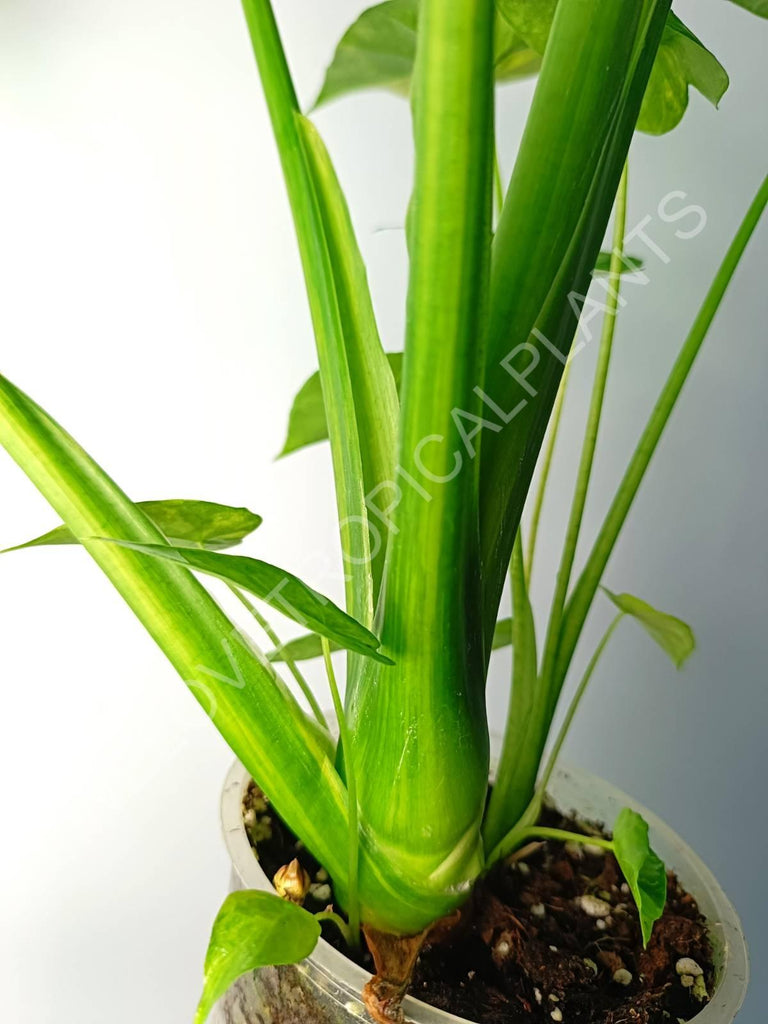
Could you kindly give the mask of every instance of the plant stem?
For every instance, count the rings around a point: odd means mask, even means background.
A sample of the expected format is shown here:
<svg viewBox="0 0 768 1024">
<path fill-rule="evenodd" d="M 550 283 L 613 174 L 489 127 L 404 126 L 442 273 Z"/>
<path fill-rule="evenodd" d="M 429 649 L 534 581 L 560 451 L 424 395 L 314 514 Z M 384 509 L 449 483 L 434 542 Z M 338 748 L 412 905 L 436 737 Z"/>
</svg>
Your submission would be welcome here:
<svg viewBox="0 0 768 1024">
<path fill-rule="evenodd" d="M 504 192 L 503 181 L 497 147 L 494 146 L 493 161 L 493 176 L 496 219 L 500 216 L 504 201 Z"/>
<path fill-rule="evenodd" d="M 590 836 L 559 829 L 534 826 L 525 830 L 521 835 L 523 840 L 532 839 L 552 840 L 566 842 L 575 842 L 585 845 L 592 845 L 610 851 L 614 851 L 614 843 L 610 840 L 598 837 Z"/>
<path fill-rule="evenodd" d="M 339 930 L 349 948 L 354 949 L 359 946 L 359 932 L 354 932 L 341 916 L 330 910 L 317 912 L 314 916 L 318 921 L 328 921 L 333 923 Z"/>
<path fill-rule="evenodd" d="M 357 948 L 359 944 L 360 922 L 360 912 L 358 886 L 359 868 L 359 829 L 356 779 L 353 765 L 351 739 L 344 708 L 338 687 L 332 662 L 329 640 L 321 638 L 324 661 L 337 718 L 344 762 L 348 800 L 349 840 L 348 897 L 349 936 L 348 941 L 350 948 Z"/>
<path fill-rule="evenodd" d="M 712 283 L 689 334 L 680 352 L 637 446 L 569 603 L 563 621 L 559 648 L 553 682 L 556 687 L 565 676 L 596 592 L 611 554 L 657 446 L 735 272 L 768 202 L 768 175 L 759 188 Z"/>
<path fill-rule="evenodd" d="M 562 620 L 592 473 L 617 320 L 623 263 L 627 202 L 628 170 L 626 163 L 617 194 L 613 242 L 604 321 L 592 393 L 574 494 L 549 622 L 542 671 L 543 685 L 552 711 L 556 699 L 550 681 L 556 658 Z"/>
<path fill-rule="evenodd" d="M 228 583 L 228 588 L 243 606 L 248 610 L 275 648 L 283 650 L 283 657 L 287 666 L 308 702 L 314 715 L 318 722 L 324 729 L 328 730 L 328 723 L 310 686 L 306 679 L 299 669 L 295 661 L 284 648 L 278 636 L 268 621 L 253 603 L 234 585 Z"/>
<path fill-rule="evenodd" d="M 600 642 L 587 667 L 569 708 L 549 757 L 538 787 L 539 802 L 543 801 L 549 783 L 566 738 L 593 674 L 602 655 L 613 634 L 624 616 L 625 612 L 620 612 L 614 618 Z"/>
<path fill-rule="evenodd" d="M 517 821 L 516 808 L 521 804 L 525 807 L 536 780 L 538 762 L 521 756 L 524 739 L 536 723 L 537 655 L 535 624 L 525 580 L 522 531 L 518 530 L 512 555 L 510 570 L 513 615 L 512 620 L 513 670 L 512 689 L 502 751 L 495 783 L 483 827 L 483 834 L 486 848 L 493 846 L 504 833 L 510 820 Z"/>
<path fill-rule="evenodd" d="M 549 476 L 564 406 L 564 400 L 570 374 L 571 362 L 570 358 L 564 369 L 554 406 L 540 473 L 537 490 L 533 506 L 529 529 L 529 533 L 525 563 L 526 575 L 526 584 L 529 588 L 533 566 L 539 525 Z"/>
</svg>

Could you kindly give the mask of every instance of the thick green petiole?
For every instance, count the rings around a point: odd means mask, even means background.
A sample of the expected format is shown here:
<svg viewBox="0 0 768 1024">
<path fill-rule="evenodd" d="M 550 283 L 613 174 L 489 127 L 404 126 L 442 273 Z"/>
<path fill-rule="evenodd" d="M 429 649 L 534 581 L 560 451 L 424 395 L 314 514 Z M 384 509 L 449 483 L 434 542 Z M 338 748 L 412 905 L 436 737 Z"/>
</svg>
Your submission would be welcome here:
<svg viewBox="0 0 768 1024">
<path fill-rule="evenodd" d="M 359 862 L 360 855 L 358 798 L 355 771 L 350 754 L 352 742 L 345 711 L 336 679 L 332 661 L 329 641 L 324 636 L 321 640 L 324 662 L 338 724 L 348 798 L 348 824 L 349 830 L 348 859 L 347 908 L 349 922 L 347 940 L 351 948 L 358 948 L 360 939 Z"/>
</svg>

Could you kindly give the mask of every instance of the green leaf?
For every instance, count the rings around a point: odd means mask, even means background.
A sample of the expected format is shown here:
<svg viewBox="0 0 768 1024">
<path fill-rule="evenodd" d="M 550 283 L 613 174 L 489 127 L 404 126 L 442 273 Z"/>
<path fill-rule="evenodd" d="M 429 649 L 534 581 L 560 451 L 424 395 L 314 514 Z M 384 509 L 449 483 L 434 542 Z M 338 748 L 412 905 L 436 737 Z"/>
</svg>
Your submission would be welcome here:
<svg viewBox="0 0 768 1024">
<path fill-rule="evenodd" d="M 389 0 L 365 10 L 345 33 L 338 45 L 315 106 L 345 94 L 367 88 L 383 88 L 405 96 L 409 93 L 417 40 L 418 4 L 415 0 Z"/>
<path fill-rule="evenodd" d="M 364 11 L 345 33 L 337 47 L 315 106 L 319 106 L 335 98 L 365 89 L 381 88 L 405 97 L 409 95 L 418 37 L 419 0 L 387 0 Z M 539 54 L 526 45 L 502 18 L 497 20 L 495 50 L 496 81 L 505 82 L 528 76 L 537 72 L 541 62 Z"/>
<path fill-rule="evenodd" d="M 299 121 L 306 153 L 318 196 L 334 277 L 343 331 L 347 364 L 352 394 L 362 470 L 362 482 L 366 496 L 375 495 L 382 489 L 390 489 L 395 476 L 399 422 L 399 400 L 393 372 L 380 340 L 368 284 L 366 271 L 356 239 L 347 204 L 322 139 L 310 121 L 303 117 Z M 362 571 L 371 577 L 374 605 L 377 599 L 385 560 L 387 540 L 379 526 L 369 523 L 371 533 L 370 574 L 364 565 Z"/>
<path fill-rule="evenodd" d="M 747 10 L 756 15 L 764 18 L 768 18 L 768 0 L 731 0 L 731 2 Z"/>
<path fill-rule="evenodd" d="M 638 130 L 657 135 L 667 133 L 679 124 L 688 106 L 690 85 L 694 87 L 716 107 L 729 87 L 729 75 L 714 56 L 674 13 L 670 12 L 657 58 L 649 82 L 638 122 Z"/>
<path fill-rule="evenodd" d="M 190 549 L 177 549 L 169 546 L 140 544 L 119 540 L 118 545 L 164 560 L 176 562 L 219 579 L 256 596 L 288 617 L 337 643 L 341 647 L 370 657 L 385 664 L 393 664 L 390 660 L 377 652 L 380 645 L 375 635 L 328 599 L 285 570 L 254 558 Z"/>
<path fill-rule="evenodd" d="M 604 591 L 618 609 L 634 618 L 669 656 L 679 670 L 697 646 L 692 628 L 680 619 L 656 609 L 642 600 L 629 594 L 615 594 L 603 586 Z"/>
<path fill-rule="evenodd" d="M 728 75 L 714 56 L 674 13 L 670 11 L 661 44 L 651 75 L 637 126 L 639 130 L 652 134 L 663 134 L 673 129 L 681 120 L 688 106 L 689 87 L 693 86 L 717 107 L 729 84 Z M 499 9 L 507 22 L 536 52 L 543 54 L 547 43 L 558 0 L 497 0 Z M 767 0 L 747 0 L 758 6 L 766 7 Z"/>
<path fill-rule="evenodd" d="M 644 266 L 644 262 L 641 258 L 627 255 L 622 255 L 621 274 L 632 273 L 642 270 Z M 612 252 L 601 251 L 596 262 L 594 272 L 595 274 L 606 275 L 610 273 L 611 269 Z"/>
<path fill-rule="evenodd" d="M 262 524 L 262 517 L 243 508 L 196 500 L 172 499 L 165 500 L 138 502 L 137 507 L 141 509 L 171 543 L 178 547 L 188 544 L 196 546 L 201 545 L 210 550 L 217 550 L 235 546 Z M 69 545 L 80 543 L 67 526 L 62 525 L 35 539 L 0 552 L 5 553 L 39 546 Z"/>
<path fill-rule="evenodd" d="M 215 920 L 205 961 L 204 991 L 195 1016 L 195 1024 L 204 1024 L 216 1003 L 237 979 L 249 972 L 264 967 L 298 963 L 312 953 L 320 936 L 321 926 L 317 919 L 303 908 L 270 893 L 255 891 L 240 891 L 232 894 L 227 898 Z"/>
<path fill-rule="evenodd" d="M 275 663 L 285 662 L 287 657 L 296 662 L 321 657 L 323 653 L 321 638 L 316 634 L 308 634 L 286 642 L 266 655 L 268 660 Z M 492 645 L 493 650 L 504 648 L 512 644 L 512 618 L 505 618 L 497 622 Z M 335 652 L 343 648 L 331 641 L 331 651 Z"/>
<path fill-rule="evenodd" d="M 655 922 L 661 918 L 666 903 L 667 889 L 667 879 L 665 865 L 649 845 L 649 827 L 640 814 L 626 807 L 620 813 L 615 824 L 613 838 L 615 855 L 638 908 L 644 945 L 648 945 Z"/>
<path fill-rule="evenodd" d="M 533 50 L 540 54 L 544 53 L 548 39 L 558 0 L 497 0 L 497 7 L 503 18 Z"/>
<path fill-rule="evenodd" d="M 349 356 L 350 337 L 345 333 L 342 310 L 345 300 L 340 291 L 344 286 L 333 263 L 332 250 L 337 243 L 328 236 L 329 215 L 326 192 L 319 187 L 316 162 L 312 158 L 311 127 L 301 114 L 270 0 L 243 0 L 243 7 L 279 153 L 297 237 L 314 332 L 329 429 L 342 553 L 345 563 L 345 591 L 348 611 L 367 626 L 372 624 L 374 609 L 374 580 L 372 571 L 371 542 L 363 479 L 363 463 Z"/>
<path fill-rule="evenodd" d="M 333 750 L 268 663 L 244 643 L 237 628 L 189 571 L 180 565 L 143 556 L 119 545 L 98 542 L 92 538 L 105 535 L 143 544 L 161 545 L 164 539 L 158 529 L 89 456 L 48 414 L 4 377 L 0 376 L 0 441 L 106 575 L 170 661 L 227 742 L 284 819 L 336 878 L 345 879 L 347 867 L 343 852 L 347 834 L 346 791 L 333 766 Z M 84 622 L 85 636 L 93 623 Z M 27 685 L 28 680 L 20 679 L 16 685 Z"/>
<path fill-rule="evenodd" d="M 281 458 L 299 449 L 328 439 L 328 430 L 319 371 L 316 371 L 302 386 L 295 399 L 290 413 L 286 440 L 278 458 Z M 398 394 L 400 387 L 402 375 L 403 353 L 398 352 L 386 354 L 394 377 Z"/>
</svg>

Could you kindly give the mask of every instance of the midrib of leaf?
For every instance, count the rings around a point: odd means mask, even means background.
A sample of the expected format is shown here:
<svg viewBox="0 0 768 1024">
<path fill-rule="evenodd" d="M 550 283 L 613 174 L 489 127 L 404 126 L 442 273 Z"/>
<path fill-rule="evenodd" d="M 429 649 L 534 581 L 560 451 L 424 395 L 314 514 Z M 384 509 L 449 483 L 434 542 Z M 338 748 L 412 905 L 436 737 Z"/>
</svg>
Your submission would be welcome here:
<svg viewBox="0 0 768 1024">
<path fill-rule="evenodd" d="M 476 466 L 466 455 L 451 414 L 453 409 L 475 410 L 477 402 L 472 389 L 482 378 L 487 276 L 490 246 L 493 67 L 493 4 L 488 0 L 427 0 L 423 5 L 413 88 L 416 172 L 409 230 L 411 260 L 403 382 L 399 465 L 420 484 L 421 491 L 404 484 L 387 559 L 382 651 L 396 661 L 394 668 L 366 666 L 352 714 L 360 727 L 355 738 L 361 806 L 366 825 L 391 858 L 428 877 L 439 869 L 462 875 L 479 864 L 479 820 L 487 779 L 488 744 L 483 691 L 484 667 L 479 616 L 477 494 Z M 421 454 L 433 477 L 450 478 L 439 483 L 426 477 L 417 458 L 420 443 L 436 437 Z M 463 451 L 467 463 L 456 473 L 455 451 Z"/>
<path fill-rule="evenodd" d="M 354 397 L 334 273 L 319 199 L 304 144 L 299 107 L 277 27 L 269 0 L 243 0 L 243 6 L 276 140 L 294 220 L 314 329 L 333 460 L 342 549 L 345 559 L 347 608 L 350 614 L 368 627 L 373 623 L 374 601 L 360 439 L 356 423 Z"/>
</svg>

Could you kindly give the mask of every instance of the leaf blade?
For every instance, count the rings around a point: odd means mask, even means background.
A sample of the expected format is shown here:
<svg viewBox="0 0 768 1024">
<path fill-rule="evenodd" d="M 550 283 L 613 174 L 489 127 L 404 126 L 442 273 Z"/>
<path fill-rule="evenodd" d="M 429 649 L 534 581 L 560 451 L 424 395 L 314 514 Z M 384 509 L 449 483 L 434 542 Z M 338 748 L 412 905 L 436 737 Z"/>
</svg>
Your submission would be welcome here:
<svg viewBox="0 0 768 1024">
<path fill-rule="evenodd" d="M 696 648 L 695 636 L 690 626 L 677 617 L 660 611 L 641 599 L 627 593 L 615 594 L 605 587 L 601 587 L 615 606 L 621 611 L 635 619 L 670 658 L 676 667 L 680 669 Z"/>
<path fill-rule="evenodd" d="M 245 508 L 204 501 L 181 499 L 143 501 L 136 503 L 171 543 L 177 546 L 187 543 L 195 545 L 201 544 L 212 550 L 216 550 L 236 546 L 262 524 L 262 517 Z M 4 550 L 0 554 L 41 546 L 73 545 L 80 543 L 68 527 L 61 525 L 37 538 Z"/>
<path fill-rule="evenodd" d="M 332 100 L 361 90 L 382 89 L 407 98 L 410 91 L 418 40 L 419 0 L 386 0 L 363 12 L 344 34 L 337 47 L 315 104 L 316 108 Z M 541 63 L 540 55 L 524 43 L 503 18 L 497 17 L 494 60 L 496 81 L 507 82 L 527 77 L 537 72 Z"/>
<path fill-rule="evenodd" d="M 264 967 L 298 963 L 312 953 L 320 937 L 321 929 L 318 920 L 306 910 L 272 893 L 249 890 L 234 893 L 227 897 L 215 920 L 205 961 L 204 990 L 195 1015 L 195 1024 L 204 1024 L 217 1002 L 237 979 L 249 972 Z"/>
<path fill-rule="evenodd" d="M 665 865 L 651 847 L 649 840 L 649 827 L 641 815 L 629 808 L 625 808 L 620 812 L 614 827 L 613 841 L 615 855 L 636 903 L 639 915 L 644 946 L 650 941 L 654 924 L 661 918 L 666 904 L 667 890 L 667 879 Z"/>
<path fill-rule="evenodd" d="M 268 660 L 277 663 L 283 662 L 289 657 L 296 662 L 322 657 L 323 653 L 321 639 L 317 634 L 311 633 L 296 638 L 287 642 L 267 653 Z M 492 647 L 493 651 L 512 645 L 512 618 L 505 618 L 498 621 L 495 628 Z M 335 652 L 343 648 L 331 642 L 331 651 Z"/>
<path fill-rule="evenodd" d="M 717 59 L 674 13 L 670 12 L 638 120 L 638 130 L 655 135 L 667 134 L 680 123 L 688 107 L 690 87 L 694 87 L 717 108 L 729 86 L 729 76 Z"/>
<path fill-rule="evenodd" d="M 189 571 L 181 566 L 148 559 L 115 544 L 106 545 L 88 538 L 104 533 L 136 542 L 163 544 L 162 535 L 141 509 L 137 508 L 85 451 L 42 409 L 4 377 L 0 376 L 0 442 L 87 550 L 182 677 L 209 717 L 287 822 L 342 880 L 346 869 L 345 859 L 337 854 L 336 843 L 343 847 L 347 830 L 345 790 L 333 767 L 331 748 L 278 677 L 256 657 L 239 632 Z"/>
<path fill-rule="evenodd" d="M 178 549 L 167 546 L 141 544 L 117 540 L 119 545 L 152 557 L 181 564 L 247 591 L 297 622 L 334 641 L 344 648 L 391 665 L 390 660 L 378 653 L 379 641 L 371 632 L 328 599 L 286 570 L 254 558 L 192 549 Z M 102 539 L 111 542 L 111 538 Z"/>
</svg>

